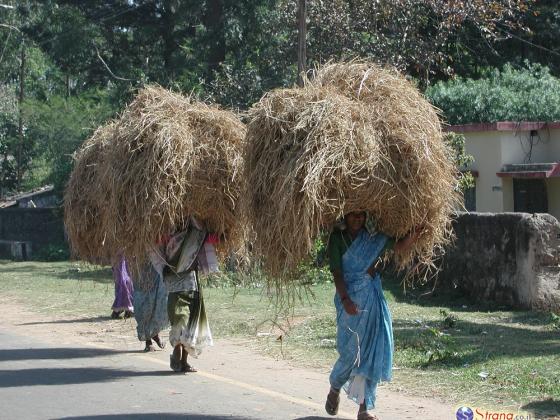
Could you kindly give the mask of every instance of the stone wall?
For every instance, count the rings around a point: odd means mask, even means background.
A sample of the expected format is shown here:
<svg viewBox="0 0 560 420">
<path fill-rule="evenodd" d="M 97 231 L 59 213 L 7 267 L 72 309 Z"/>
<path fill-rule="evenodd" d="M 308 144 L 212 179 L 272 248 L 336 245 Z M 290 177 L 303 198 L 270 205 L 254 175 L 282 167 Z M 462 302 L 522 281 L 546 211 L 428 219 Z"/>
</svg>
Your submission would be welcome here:
<svg viewBox="0 0 560 420">
<path fill-rule="evenodd" d="M 453 246 L 448 249 L 442 265 L 442 271 L 439 275 L 440 284 L 453 285 L 472 298 L 485 300 L 520 308 L 560 311 L 560 222 L 549 214 L 503 213 L 466 213 L 458 216 L 453 226 L 457 237 Z"/>
<path fill-rule="evenodd" d="M 0 242 L 4 245 L 0 247 L 1 258 L 10 258 L 12 255 L 5 255 L 8 249 L 8 245 L 12 242 L 19 242 L 28 244 L 25 258 L 31 257 L 31 253 L 35 254 L 40 251 L 43 247 L 50 245 L 64 244 L 65 240 L 62 209 L 60 208 L 8 208 L 6 209 L 0 209 Z"/>
</svg>

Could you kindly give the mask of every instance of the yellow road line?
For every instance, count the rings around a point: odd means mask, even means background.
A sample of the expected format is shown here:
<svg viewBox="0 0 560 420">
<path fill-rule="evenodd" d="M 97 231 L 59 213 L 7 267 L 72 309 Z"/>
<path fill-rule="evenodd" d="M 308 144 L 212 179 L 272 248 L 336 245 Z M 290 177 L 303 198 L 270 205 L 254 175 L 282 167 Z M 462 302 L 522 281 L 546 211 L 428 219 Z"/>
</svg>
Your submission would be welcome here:
<svg viewBox="0 0 560 420">
<path fill-rule="evenodd" d="M 205 371 L 197 370 L 197 375 L 205 377 L 212 380 L 228 384 L 273 397 L 282 399 L 289 402 L 321 411 L 325 408 L 320 404 L 308 401 L 279 392 L 262 387 L 243 382 L 230 378 L 210 373 Z M 139 358 L 155 362 L 168 367 L 168 363 L 155 358 L 147 357 L 149 356 L 138 355 Z M 351 414 L 340 411 L 339 414 L 344 416 L 353 417 Z"/>
<path fill-rule="evenodd" d="M 205 371 L 197 370 L 197 375 L 219 382 L 224 383 L 255 392 L 275 398 L 279 398 L 292 403 L 314 409 L 322 412 L 325 408 L 320 404 L 316 403 L 275 391 L 259 386 L 253 385 L 230 378 L 210 373 Z M 168 363 L 153 357 L 142 355 L 135 355 L 135 357 L 148 361 L 157 363 L 168 367 Z M 343 416 L 353 418 L 355 415 L 343 411 L 339 411 L 338 416 Z M 110 349 L 110 347 L 92 343 L 88 343 L 92 346 L 105 349 Z"/>
</svg>

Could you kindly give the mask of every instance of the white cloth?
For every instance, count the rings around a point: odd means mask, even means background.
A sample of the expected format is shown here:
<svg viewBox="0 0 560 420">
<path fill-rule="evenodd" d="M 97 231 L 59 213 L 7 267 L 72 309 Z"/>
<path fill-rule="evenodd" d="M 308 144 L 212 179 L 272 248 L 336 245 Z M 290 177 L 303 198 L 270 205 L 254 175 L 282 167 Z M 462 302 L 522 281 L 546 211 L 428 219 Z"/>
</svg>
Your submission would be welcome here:
<svg viewBox="0 0 560 420">
<path fill-rule="evenodd" d="M 347 389 L 348 398 L 360 404 L 364 402 L 365 397 L 366 379 L 363 375 L 355 375 L 350 378 L 349 382 L 348 391 Z"/>
</svg>

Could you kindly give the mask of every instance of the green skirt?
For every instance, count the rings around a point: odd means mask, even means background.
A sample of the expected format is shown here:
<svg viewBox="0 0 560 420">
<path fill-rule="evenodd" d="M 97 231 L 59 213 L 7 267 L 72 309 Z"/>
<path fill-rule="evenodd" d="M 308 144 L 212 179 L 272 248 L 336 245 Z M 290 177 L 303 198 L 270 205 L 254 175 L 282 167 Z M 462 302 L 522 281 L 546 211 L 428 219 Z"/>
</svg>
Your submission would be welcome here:
<svg viewBox="0 0 560 420">
<path fill-rule="evenodd" d="M 171 324 L 171 329 L 169 337 L 169 341 L 173 347 L 181 343 L 192 357 L 197 357 L 204 347 L 213 345 L 212 337 L 204 305 L 203 297 L 199 286 L 199 291 L 188 291 L 172 292 L 168 294 L 167 308 L 169 320 Z"/>
</svg>

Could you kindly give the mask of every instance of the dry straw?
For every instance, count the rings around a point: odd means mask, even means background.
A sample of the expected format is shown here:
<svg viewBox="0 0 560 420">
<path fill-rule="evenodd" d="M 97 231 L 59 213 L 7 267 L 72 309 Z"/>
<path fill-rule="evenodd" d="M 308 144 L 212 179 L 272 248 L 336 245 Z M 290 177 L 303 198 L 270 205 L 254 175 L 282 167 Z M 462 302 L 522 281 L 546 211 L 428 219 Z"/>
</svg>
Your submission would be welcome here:
<svg viewBox="0 0 560 420">
<path fill-rule="evenodd" d="M 247 184 L 246 214 L 256 233 L 255 251 L 263 256 L 265 270 L 274 276 L 294 274 L 299 264 L 309 256 L 315 240 L 347 212 L 362 210 L 369 212 L 377 222 L 379 230 L 398 239 L 415 227 L 425 226 L 424 233 L 410 252 L 396 256 L 397 265 L 402 268 L 413 261 L 422 265 L 431 265 L 435 251 L 448 242 L 450 235 L 450 216 L 458 204 L 459 196 L 456 192 L 457 172 L 443 139 L 440 121 L 435 110 L 411 83 L 396 71 L 363 62 L 327 64 L 316 71 L 315 77 L 302 88 L 276 90 L 267 94 L 250 110 L 245 154 L 245 180 Z"/>
<path fill-rule="evenodd" d="M 93 188 L 92 202 L 103 210 L 98 213 L 99 220 L 92 231 L 78 237 L 73 246 L 81 256 L 81 249 L 88 250 L 82 243 L 91 239 L 104 238 L 102 254 L 115 255 L 121 252 L 132 261 L 139 263 L 146 260 L 147 254 L 154 244 L 165 235 L 176 231 L 193 215 L 211 231 L 221 234 L 223 238 L 222 249 L 232 251 L 241 241 L 240 219 L 238 204 L 240 189 L 241 152 L 246 129 L 235 114 L 155 86 L 148 86 L 140 91 L 112 127 L 109 151 L 98 162 L 101 186 Z M 76 171 L 83 165 L 78 160 L 73 176 L 85 185 L 89 179 Z M 74 218 L 71 209 L 67 221 Z"/>
<path fill-rule="evenodd" d="M 108 264 L 113 256 L 108 253 L 109 247 L 105 247 L 106 237 L 105 229 L 100 223 L 104 220 L 101 216 L 107 201 L 107 196 L 101 185 L 103 165 L 101 163 L 105 157 L 112 141 L 116 123 L 112 121 L 97 129 L 91 137 L 81 147 L 74 155 L 74 168 L 72 172 L 64 194 L 64 218 L 66 231 L 71 247 L 73 255 L 94 264 Z M 105 193 L 105 199 L 100 199 Z"/>
</svg>

